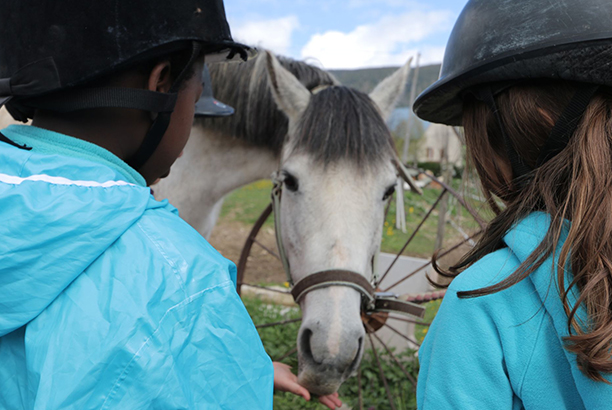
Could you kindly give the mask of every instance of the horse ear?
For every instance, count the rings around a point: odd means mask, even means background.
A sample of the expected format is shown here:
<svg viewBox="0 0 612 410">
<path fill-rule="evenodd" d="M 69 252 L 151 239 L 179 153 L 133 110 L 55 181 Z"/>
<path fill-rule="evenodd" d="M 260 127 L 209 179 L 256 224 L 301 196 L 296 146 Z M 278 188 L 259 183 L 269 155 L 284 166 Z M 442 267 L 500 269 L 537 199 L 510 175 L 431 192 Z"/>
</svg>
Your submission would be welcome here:
<svg viewBox="0 0 612 410">
<path fill-rule="evenodd" d="M 393 74 L 384 80 L 370 93 L 370 97 L 376 104 L 379 108 L 385 120 L 389 118 L 403 94 L 404 94 L 411 68 L 412 57 L 410 60 Z"/>
<path fill-rule="evenodd" d="M 307 107 L 310 101 L 311 94 L 305 86 L 299 82 L 295 76 L 283 67 L 275 56 L 266 50 L 266 61 L 270 87 L 275 100 L 280 110 L 284 112 L 290 119 L 295 120 L 299 119 Z"/>
</svg>

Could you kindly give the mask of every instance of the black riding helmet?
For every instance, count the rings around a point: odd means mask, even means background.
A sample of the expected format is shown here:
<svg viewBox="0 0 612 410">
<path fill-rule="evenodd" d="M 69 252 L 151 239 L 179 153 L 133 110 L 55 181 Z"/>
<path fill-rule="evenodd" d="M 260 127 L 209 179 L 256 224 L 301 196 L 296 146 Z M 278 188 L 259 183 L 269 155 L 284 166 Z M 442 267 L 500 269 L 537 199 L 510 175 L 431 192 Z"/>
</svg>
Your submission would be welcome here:
<svg viewBox="0 0 612 410">
<path fill-rule="evenodd" d="M 214 98 L 210 74 L 208 66 L 205 64 L 202 76 L 202 81 L 203 89 L 201 99 L 196 103 L 195 117 L 224 117 L 233 115 L 235 111 L 234 108 L 221 102 Z"/>
<path fill-rule="evenodd" d="M 468 93 L 485 102 L 496 112 L 494 96 L 516 83 L 530 80 L 553 79 L 571 81 L 584 84 L 558 122 L 538 161 L 540 165 L 564 147 L 576 128 L 598 86 L 612 86 L 612 2 L 608 0 L 470 0 L 461 14 L 452 32 L 446 51 L 439 80 L 419 96 L 414 105 L 415 114 L 426 121 L 456 126 L 462 123 L 463 99 Z M 515 179 L 530 172 L 506 137 L 506 146 L 513 168 Z"/>
<path fill-rule="evenodd" d="M 179 86 L 194 60 L 204 52 L 208 61 L 225 61 L 241 58 L 245 60 L 254 53 L 249 47 L 236 43 L 232 40 L 222 0 L 105 0 L 101 1 L 61 0 L 42 2 L 35 0 L 5 0 L 0 15 L 0 106 L 5 105 L 15 119 L 24 121 L 33 116 L 34 110 L 38 108 L 62 112 L 93 108 L 111 107 L 139 109 L 156 113 L 156 117 L 143 144 L 134 157 L 127 161 L 138 170 L 155 151 L 167 129 L 175 104 Z M 88 82 L 146 61 L 182 50 L 191 51 L 191 59 L 168 94 L 136 89 L 112 88 L 86 88 Z"/>
</svg>

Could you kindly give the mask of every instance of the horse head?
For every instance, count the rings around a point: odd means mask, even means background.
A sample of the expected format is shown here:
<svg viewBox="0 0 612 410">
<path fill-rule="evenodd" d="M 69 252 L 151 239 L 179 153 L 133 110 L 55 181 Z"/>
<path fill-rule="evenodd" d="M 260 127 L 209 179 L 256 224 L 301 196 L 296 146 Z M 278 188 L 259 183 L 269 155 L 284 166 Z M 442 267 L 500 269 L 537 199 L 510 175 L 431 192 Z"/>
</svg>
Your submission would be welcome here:
<svg viewBox="0 0 612 410">
<path fill-rule="evenodd" d="M 270 88 L 278 107 L 289 118 L 289 125 L 276 178 L 278 186 L 282 188 L 282 198 L 277 205 L 278 237 L 294 284 L 316 273 L 334 271 L 357 273 L 372 283 L 375 272 L 374 261 L 380 247 L 385 208 L 394 191 L 398 176 L 397 155 L 390 132 L 385 123 L 404 91 L 410 69 L 410 62 L 384 81 L 369 95 L 339 85 L 323 86 L 310 91 L 269 52 L 266 57 Z M 356 371 L 363 355 L 366 335 L 361 317 L 363 293 L 354 286 L 329 285 L 317 287 L 297 298 L 304 315 L 298 337 L 299 382 L 315 394 L 324 395 L 337 391 L 341 384 Z"/>
</svg>

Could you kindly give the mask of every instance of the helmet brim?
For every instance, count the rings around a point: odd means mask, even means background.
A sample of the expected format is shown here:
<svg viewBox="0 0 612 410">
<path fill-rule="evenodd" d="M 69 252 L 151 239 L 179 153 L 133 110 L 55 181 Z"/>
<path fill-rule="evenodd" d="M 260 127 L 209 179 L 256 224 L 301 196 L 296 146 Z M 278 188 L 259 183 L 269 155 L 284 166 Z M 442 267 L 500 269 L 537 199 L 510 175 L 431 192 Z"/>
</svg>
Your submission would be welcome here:
<svg viewBox="0 0 612 410">
<path fill-rule="evenodd" d="M 235 109 L 226 104 L 221 102 L 214 98 L 212 83 L 212 80 L 208 64 L 205 64 L 202 73 L 202 88 L 203 86 L 202 94 L 195 108 L 195 117 L 225 117 L 234 114 Z"/>
<path fill-rule="evenodd" d="M 233 108 L 213 98 L 204 96 L 196 103 L 195 118 L 204 117 L 225 117 L 233 115 L 235 111 Z"/>
</svg>

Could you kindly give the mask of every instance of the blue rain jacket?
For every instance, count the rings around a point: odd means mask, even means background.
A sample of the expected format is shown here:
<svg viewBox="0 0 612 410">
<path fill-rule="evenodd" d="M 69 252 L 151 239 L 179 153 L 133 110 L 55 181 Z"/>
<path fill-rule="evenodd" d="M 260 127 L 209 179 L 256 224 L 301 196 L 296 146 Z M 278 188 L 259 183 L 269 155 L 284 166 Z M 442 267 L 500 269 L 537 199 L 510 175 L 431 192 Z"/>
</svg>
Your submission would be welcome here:
<svg viewBox="0 0 612 410">
<path fill-rule="evenodd" d="M 551 258 L 523 281 L 499 293 L 471 299 L 459 299 L 456 292 L 477 289 L 497 283 L 512 274 L 542 242 L 550 224 L 549 216 L 542 213 L 534 213 L 516 225 L 505 237 L 507 247 L 488 255 L 458 276 L 453 282 L 419 352 L 421 366 L 417 389 L 418 408 L 425 410 L 446 409 L 479 410 L 534 409 L 603 410 L 612 408 L 612 385 L 591 380 L 579 370 L 575 355 L 564 349 L 563 338 L 569 335 L 566 315 L 558 291 L 558 283 Z M 579 319 L 586 320 L 586 311 L 582 305 L 577 312 Z M 568 299 L 572 306 L 577 299 L 577 293 L 571 293 Z M 558 247 L 559 252 L 568 233 L 566 228 Z M 566 286 L 572 281 L 567 273 Z"/>
<path fill-rule="evenodd" d="M 250 318 L 235 290 L 236 267 L 213 249 L 197 232 L 179 218 L 175 209 L 167 203 L 154 200 L 142 177 L 109 152 L 86 142 L 30 126 L 11 126 L 1 132 L 12 141 L 34 149 L 24 150 L 0 141 L 0 409 L 272 409 L 273 368 Z"/>
</svg>

